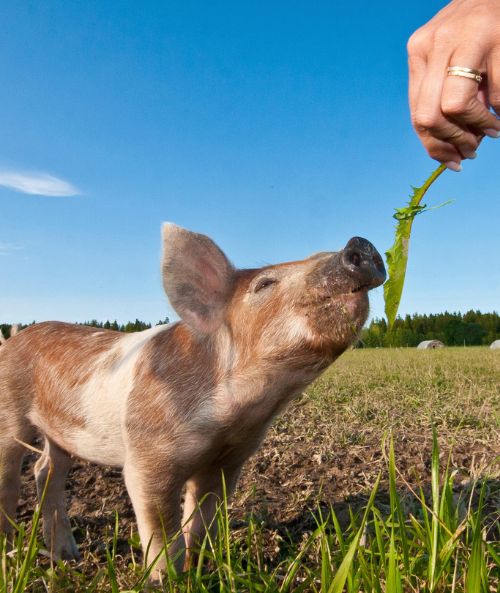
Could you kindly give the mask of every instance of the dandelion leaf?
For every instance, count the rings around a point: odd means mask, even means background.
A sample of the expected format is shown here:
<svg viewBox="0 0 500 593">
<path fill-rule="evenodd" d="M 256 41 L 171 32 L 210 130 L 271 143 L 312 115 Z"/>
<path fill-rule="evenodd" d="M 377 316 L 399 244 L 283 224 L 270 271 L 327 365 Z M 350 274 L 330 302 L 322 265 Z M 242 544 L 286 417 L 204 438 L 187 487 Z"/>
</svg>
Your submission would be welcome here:
<svg viewBox="0 0 500 593">
<path fill-rule="evenodd" d="M 394 244 L 385 254 L 387 263 L 389 278 L 384 286 L 385 311 L 389 327 L 392 327 L 396 317 L 400 303 L 405 279 L 408 257 L 409 243 L 413 221 L 416 216 L 427 210 L 426 204 L 420 205 L 425 194 L 434 181 L 439 177 L 446 167 L 442 164 L 434 171 L 421 187 L 413 187 L 413 193 L 407 206 L 401 208 L 397 208 L 393 216 L 397 221 Z"/>
</svg>

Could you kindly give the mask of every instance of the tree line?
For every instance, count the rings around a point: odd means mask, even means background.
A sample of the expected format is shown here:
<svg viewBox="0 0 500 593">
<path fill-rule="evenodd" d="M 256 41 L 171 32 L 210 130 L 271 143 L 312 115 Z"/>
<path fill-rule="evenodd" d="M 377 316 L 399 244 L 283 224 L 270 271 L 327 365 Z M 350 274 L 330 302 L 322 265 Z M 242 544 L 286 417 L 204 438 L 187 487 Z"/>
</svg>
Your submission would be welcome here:
<svg viewBox="0 0 500 593">
<path fill-rule="evenodd" d="M 500 316 L 497 312 L 485 313 L 478 311 L 470 310 L 464 314 L 447 312 L 427 315 L 417 314 L 397 318 L 393 328 L 389 330 L 385 319 L 375 319 L 361 332 L 359 347 L 413 347 L 425 340 L 439 340 L 448 346 L 490 345 L 494 340 L 500 339 Z"/>
<path fill-rule="evenodd" d="M 152 327 L 151 323 L 144 322 L 136 318 L 135 322 L 130 321 L 124 324 L 120 324 L 116 321 L 118 320 L 101 322 L 95 319 L 81 323 L 77 323 L 77 325 L 84 325 L 102 329 L 106 329 L 128 333 L 138 332 Z M 12 325 L 3 323 L 4 324 L 0 324 L 0 329 L 5 337 L 9 339 Z M 170 323 L 168 316 L 164 319 L 159 321 L 154 325 L 162 325 Z M 35 321 L 28 324 L 18 324 L 19 330 L 21 330 L 36 323 Z"/>
<path fill-rule="evenodd" d="M 481 345 L 489 345 L 495 340 L 500 338 L 500 316 L 497 312 L 487 313 L 470 310 L 464 314 L 447 312 L 427 315 L 417 314 L 397 318 L 390 332 L 385 319 L 373 319 L 367 327 L 363 329 L 358 343 L 358 347 L 413 347 L 418 345 L 421 341 L 435 339 L 442 341 L 446 346 Z M 98 328 L 107 329 L 128 333 L 140 331 L 151 328 L 152 324 L 137 319 L 120 325 L 116 320 L 101 322 L 94 319 L 81 324 Z M 11 324 L 0 324 L 0 328 L 7 339 L 10 335 Z M 169 318 L 159 321 L 155 325 L 165 324 L 169 323 Z M 21 330 L 27 325 L 20 325 Z"/>
<path fill-rule="evenodd" d="M 94 319 L 81 324 L 93 327 L 112 330 L 127 333 L 131 333 L 145 330 L 151 328 L 153 324 L 144 322 L 136 318 L 135 322 L 128 322 L 124 324 L 119 324 L 115 319 L 112 323 L 108 320 L 104 322 L 100 322 Z M 155 326 L 169 324 L 169 318 L 167 317 L 163 320 L 158 321 Z"/>
</svg>

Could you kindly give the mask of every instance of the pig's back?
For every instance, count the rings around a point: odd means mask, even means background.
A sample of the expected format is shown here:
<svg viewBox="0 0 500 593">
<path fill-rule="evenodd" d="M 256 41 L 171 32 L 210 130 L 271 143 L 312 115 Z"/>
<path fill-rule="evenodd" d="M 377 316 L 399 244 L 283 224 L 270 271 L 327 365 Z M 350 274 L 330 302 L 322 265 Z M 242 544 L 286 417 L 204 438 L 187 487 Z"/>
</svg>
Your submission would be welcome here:
<svg viewBox="0 0 500 593">
<path fill-rule="evenodd" d="M 127 395 L 130 389 L 138 357 L 144 344 L 165 327 L 129 334 L 58 322 L 46 322 L 29 327 L 7 342 L 4 352 L 0 353 L 0 369 L 5 370 L 8 377 L 10 398 L 14 397 L 23 400 L 26 413 L 32 423 L 64 449 L 72 454 L 95 462 L 121 466 L 124 458 L 123 421 Z"/>
</svg>

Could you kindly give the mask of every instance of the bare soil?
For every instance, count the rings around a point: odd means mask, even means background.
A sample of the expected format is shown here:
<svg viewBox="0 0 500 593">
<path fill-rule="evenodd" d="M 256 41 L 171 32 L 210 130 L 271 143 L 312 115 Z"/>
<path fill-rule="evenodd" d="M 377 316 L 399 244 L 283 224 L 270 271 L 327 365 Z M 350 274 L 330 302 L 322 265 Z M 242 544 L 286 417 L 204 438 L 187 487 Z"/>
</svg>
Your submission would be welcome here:
<svg viewBox="0 0 500 593">
<path fill-rule="evenodd" d="M 384 474 L 377 503 L 381 511 L 388 503 L 387 463 L 382 443 L 390 426 L 393 430 L 400 487 L 409 508 L 416 504 L 412 491 L 422 486 L 428 492 L 432 441 L 430 417 L 407 409 L 409 405 L 402 403 L 398 409 L 390 403 L 390 390 L 401 380 L 386 367 L 374 367 L 366 372 L 379 388 L 370 388 L 369 381 L 361 378 L 348 395 L 339 388 L 352 375 L 353 366 L 367 360 L 367 353 L 349 353 L 347 361 L 338 371 L 332 370 L 275 422 L 260 450 L 246 465 L 231 503 L 231 516 L 234 529 L 243 529 L 250 513 L 262 524 L 268 537 L 268 553 L 272 556 L 277 540 L 288 539 L 296 541 L 315 527 L 312 511 L 334 507 L 341 522 L 347 522 L 349 506 L 355 511 L 363 505 L 380 471 Z M 497 367 L 491 367 L 481 386 L 472 385 L 467 393 L 457 384 L 450 410 L 459 406 L 462 421 L 457 424 L 446 410 L 449 387 L 446 381 L 458 381 L 457 376 L 443 375 L 444 386 L 435 387 L 436 359 L 430 363 L 430 379 L 415 382 L 414 392 L 426 397 L 425 390 L 434 387 L 445 395 L 431 405 L 439 411 L 433 419 L 438 425 L 441 463 L 457 471 L 456 490 L 466 497 L 476 479 L 488 479 L 487 499 L 492 518 L 500 509 L 500 473 L 498 463 L 500 448 L 498 425 L 498 392 L 494 387 Z M 92 556 L 96 561 L 105 560 L 104 551 L 110 540 L 117 511 L 119 524 L 118 550 L 126 563 L 130 560 L 132 535 L 136 530 L 135 517 L 119 470 L 76 460 L 67 483 L 68 506 L 77 541 L 84 556 Z M 29 453 L 24 463 L 22 493 L 17 520 L 29 522 L 36 502 L 33 469 L 36 454 Z M 407 385 L 401 385 L 409 402 L 412 395 Z M 471 372 L 463 371 L 471 383 L 477 380 Z"/>
</svg>

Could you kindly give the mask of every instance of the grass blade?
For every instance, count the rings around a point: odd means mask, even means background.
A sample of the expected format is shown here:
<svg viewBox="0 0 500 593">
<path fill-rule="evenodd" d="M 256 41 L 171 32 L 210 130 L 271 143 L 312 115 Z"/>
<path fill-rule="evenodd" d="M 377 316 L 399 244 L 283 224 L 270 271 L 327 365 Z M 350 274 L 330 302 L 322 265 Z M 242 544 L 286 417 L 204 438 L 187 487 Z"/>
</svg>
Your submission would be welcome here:
<svg viewBox="0 0 500 593">
<path fill-rule="evenodd" d="M 484 551 L 484 545 L 481 530 L 481 519 L 484 502 L 484 494 L 485 486 L 484 482 L 481 488 L 478 509 L 472 519 L 473 527 L 471 551 L 466 579 L 466 593 L 481 593 L 487 590 L 487 570 Z"/>
<path fill-rule="evenodd" d="M 393 436 L 391 434 L 389 450 L 389 479 L 390 501 L 392 524 L 397 520 L 398 528 L 398 532 L 400 536 L 403 550 L 403 559 L 406 572 L 409 572 L 409 548 L 406 534 L 404 513 L 403 512 L 399 495 L 396 486 L 396 469 Z"/>
<path fill-rule="evenodd" d="M 39 504 L 33 516 L 31 532 L 28 542 L 28 545 L 16 584 L 12 589 L 12 593 L 24 593 L 31 570 L 34 564 L 38 549 L 37 540 L 37 531 L 41 516 L 42 516 L 42 509 L 45 500 L 49 482 L 52 476 L 53 470 L 51 463 L 48 470 L 47 476 L 40 500 Z"/>
<path fill-rule="evenodd" d="M 113 553 L 106 547 L 106 558 L 107 562 L 108 574 L 109 579 L 112 593 L 119 593 L 120 589 L 118 582 L 114 562 Z"/>
<path fill-rule="evenodd" d="M 367 504 L 361 524 L 355 536 L 352 541 L 342 562 L 328 590 L 328 593 L 342 593 L 346 581 L 350 573 L 351 568 L 362 534 L 363 534 L 367 518 L 370 512 L 375 500 L 381 478 L 381 474 L 379 474 Z"/>
<path fill-rule="evenodd" d="M 436 575 L 438 563 L 438 553 L 440 530 L 440 523 L 439 519 L 440 503 L 439 472 L 439 450 L 436 431 L 434 425 L 432 430 L 433 442 L 431 464 L 431 481 L 432 503 L 431 534 L 430 532 L 431 553 L 429 560 L 428 576 L 429 580 L 429 590 L 433 591 L 435 587 Z"/>
<path fill-rule="evenodd" d="M 390 543 L 388 558 L 387 585 L 386 589 L 387 593 L 402 593 L 402 586 L 400 570 L 399 570 L 397 554 L 395 546 L 395 539 L 394 522 L 392 524 Z"/>
</svg>

